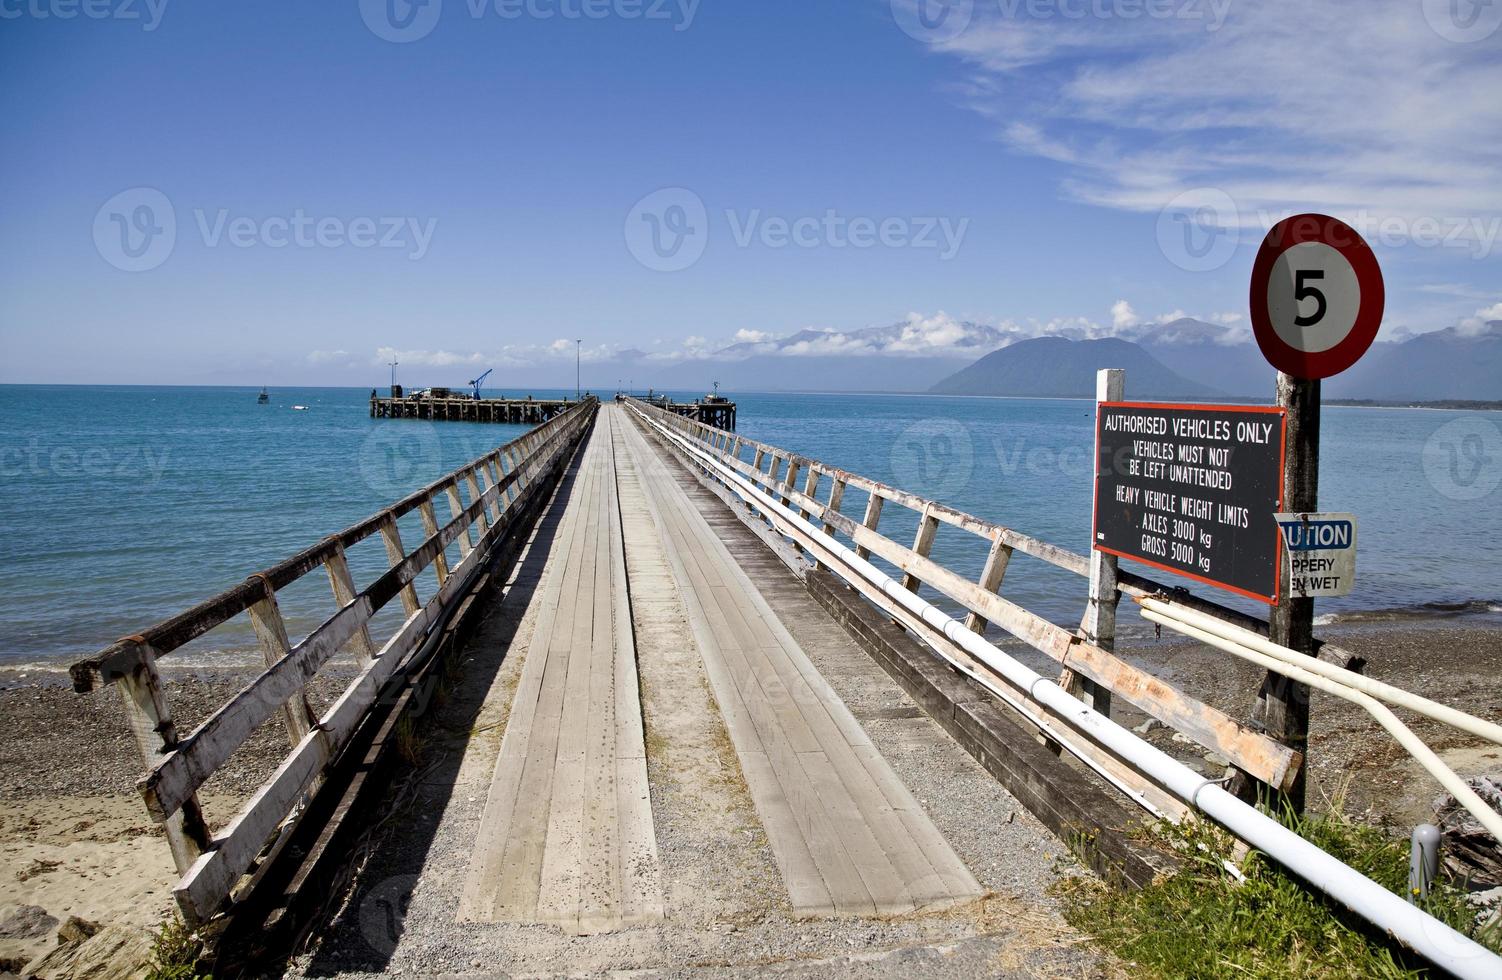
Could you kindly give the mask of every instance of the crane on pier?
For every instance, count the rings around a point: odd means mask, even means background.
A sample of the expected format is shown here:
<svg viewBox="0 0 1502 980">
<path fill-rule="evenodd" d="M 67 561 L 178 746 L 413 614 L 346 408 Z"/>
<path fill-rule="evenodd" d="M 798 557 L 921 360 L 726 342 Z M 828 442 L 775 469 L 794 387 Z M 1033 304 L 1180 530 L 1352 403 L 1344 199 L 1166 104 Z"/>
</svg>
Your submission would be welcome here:
<svg viewBox="0 0 1502 980">
<path fill-rule="evenodd" d="M 493 369 L 488 369 L 477 378 L 470 381 L 467 383 L 474 388 L 474 399 L 477 401 L 481 400 L 481 383 L 492 373 Z"/>
</svg>

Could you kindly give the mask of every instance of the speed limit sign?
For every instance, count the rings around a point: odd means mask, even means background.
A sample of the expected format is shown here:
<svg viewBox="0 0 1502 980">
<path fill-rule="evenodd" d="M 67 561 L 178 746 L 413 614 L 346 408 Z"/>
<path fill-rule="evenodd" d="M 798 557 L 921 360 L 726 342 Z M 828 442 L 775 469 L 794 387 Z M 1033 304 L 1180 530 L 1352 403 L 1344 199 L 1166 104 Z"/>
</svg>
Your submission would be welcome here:
<svg viewBox="0 0 1502 980">
<path fill-rule="evenodd" d="M 1337 218 L 1319 214 L 1300 214 L 1282 220 L 1270 229 L 1257 254 L 1251 277 L 1250 306 L 1254 334 L 1264 356 L 1277 369 L 1294 377 L 1313 380 L 1332 376 L 1352 366 L 1373 343 L 1382 320 L 1385 297 L 1381 272 L 1373 251 L 1355 230 Z"/>
</svg>

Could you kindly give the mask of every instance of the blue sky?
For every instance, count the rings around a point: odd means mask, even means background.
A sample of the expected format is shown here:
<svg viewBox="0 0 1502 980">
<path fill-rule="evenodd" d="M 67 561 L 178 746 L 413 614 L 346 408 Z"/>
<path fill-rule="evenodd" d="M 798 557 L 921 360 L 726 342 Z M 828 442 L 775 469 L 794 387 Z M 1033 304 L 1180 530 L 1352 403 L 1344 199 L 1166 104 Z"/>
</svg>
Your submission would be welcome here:
<svg viewBox="0 0 1502 980">
<path fill-rule="evenodd" d="M 1502 31 L 1502 7 L 1434 0 L 1334 3 L 1228 0 L 860 0 L 818 4 L 777 0 L 482 0 L 189 3 L 164 0 L 0 0 L 0 108 L 7 136 L 0 160 L 0 382 L 377 384 L 391 356 L 455 382 L 493 364 L 502 383 L 571 381 L 574 337 L 595 364 L 635 348 L 663 365 L 743 338 L 914 321 L 942 342 L 954 321 L 1105 333 L 1181 312 L 1245 328 L 1246 276 L 1263 229 L 1289 211 L 1328 210 L 1370 233 L 1389 281 L 1388 337 L 1502 317 Z M 1176 244 L 1185 232 L 1225 246 L 1207 257 Z"/>
</svg>

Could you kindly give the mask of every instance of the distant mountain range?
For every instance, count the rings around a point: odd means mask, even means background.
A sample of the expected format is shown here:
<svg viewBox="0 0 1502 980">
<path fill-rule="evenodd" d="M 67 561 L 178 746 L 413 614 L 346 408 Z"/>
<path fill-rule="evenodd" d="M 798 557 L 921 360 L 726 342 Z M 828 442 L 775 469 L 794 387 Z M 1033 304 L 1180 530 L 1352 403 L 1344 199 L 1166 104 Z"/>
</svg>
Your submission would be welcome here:
<svg viewBox="0 0 1502 980">
<path fill-rule="evenodd" d="M 1173 372 L 1136 343 L 1114 338 L 1075 341 L 1059 337 L 1044 337 L 1021 341 L 991 353 L 933 385 L 928 391 L 939 394 L 1030 396 L 1034 397 L 1091 396 L 1095 391 L 1097 370 L 1110 367 L 1125 368 L 1130 392 L 1160 397 L 1206 398 L 1218 394 L 1215 390 Z"/>
<path fill-rule="evenodd" d="M 950 321 L 937 325 L 908 322 L 847 332 L 805 330 L 786 337 L 742 342 L 653 373 L 656 387 L 674 390 L 706 389 L 717 379 L 724 390 L 921 391 L 955 394 L 1079 397 L 1092 396 L 1097 367 L 1126 368 L 1128 396 L 1154 398 L 1272 397 L 1275 373 L 1245 332 L 1188 317 L 1165 323 L 1144 325 L 1120 337 L 1091 339 L 1076 331 L 1070 336 L 1032 337 L 1018 329 Z M 1446 329 L 1375 345 L 1354 368 L 1325 382 L 1326 398 L 1414 401 L 1449 399 L 1502 400 L 1502 321 L 1491 321 L 1477 330 Z"/>
<path fill-rule="evenodd" d="M 1353 368 L 1324 382 L 1323 395 L 1328 398 L 1418 401 L 1447 399 L 1502 400 L 1502 321 L 1492 321 L 1471 332 L 1452 327 L 1396 341 L 1377 342 Z M 1149 328 L 1136 338 L 1137 343 L 1169 369 L 1232 396 L 1267 397 L 1273 390 L 1275 374 L 1251 339 L 1220 326 L 1190 319 L 1182 319 Z M 1134 387 L 1128 373 L 1128 391 Z"/>
</svg>

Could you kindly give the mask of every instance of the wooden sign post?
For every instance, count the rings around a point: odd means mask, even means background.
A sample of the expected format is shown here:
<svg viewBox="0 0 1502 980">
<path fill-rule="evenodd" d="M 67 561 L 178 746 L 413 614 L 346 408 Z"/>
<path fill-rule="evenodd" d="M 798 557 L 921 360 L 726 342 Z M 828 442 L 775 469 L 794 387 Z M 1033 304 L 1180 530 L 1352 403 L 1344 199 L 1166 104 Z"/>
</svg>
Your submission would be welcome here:
<svg viewBox="0 0 1502 980">
<path fill-rule="evenodd" d="M 1318 214 L 1299 214 L 1280 221 L 1268 231 L 1253 265 L 1249 298 L 1253 330 L 1263 355 L 1277 370 L 1277 403 L 1286 413 L 1286 458 L 1283 489 L 1283 510 L 1290 513 L 1317 512 L 1321 380 L 1350 368 L 1371 347 L 1381 323 L 1385 299 L 1384 283 L 1374 253 L 1357 232 L 1336 218 Z M 1308 687 L 1270 671 L 1263 681 L 1252 720 L 1273 737 L 1306 757 L 1283 800 L 1295 813 L 1304 811 L 1310 707 Z M 1279 602 L 1270 610 L 1269 639 L 1301 653 L 1313 655 L 1314 599 L 1291 596 L 1289 561 L 1278 560 Z M 1246 796 L 1261 795 L 1271 804 L 1271 793 L 1257 793 L 1251 780 L 1238 777 L 1236 789 Z"/>
<path fill-rule="evenodd" d="M 1285 410 L 1287 440 L 1283 492 L 1284 508 L 1290 512 L 1312 512 L 1318 510 L 1318 463 L 1321 405 L 1321 381 L 1296 378 L 1280 371 L 1277 380 L 1277 405 Z M 1252 720 L 1274 738 L 1307 757 L 1310 710 L 1310 688 L 1269 670 L 1263 681 Z M 1291 597 L 1289 562 L 1278 560 L 1279 604 L 1270 608 L 1269 640 L 1313 656 L 1314 599 Z M 1297 776 L 1285 795 L 1288 804 L 1295 812 L 1303 812 L 1306 800 L 1307 764 L 1299 767 Z"/>
</svg>

